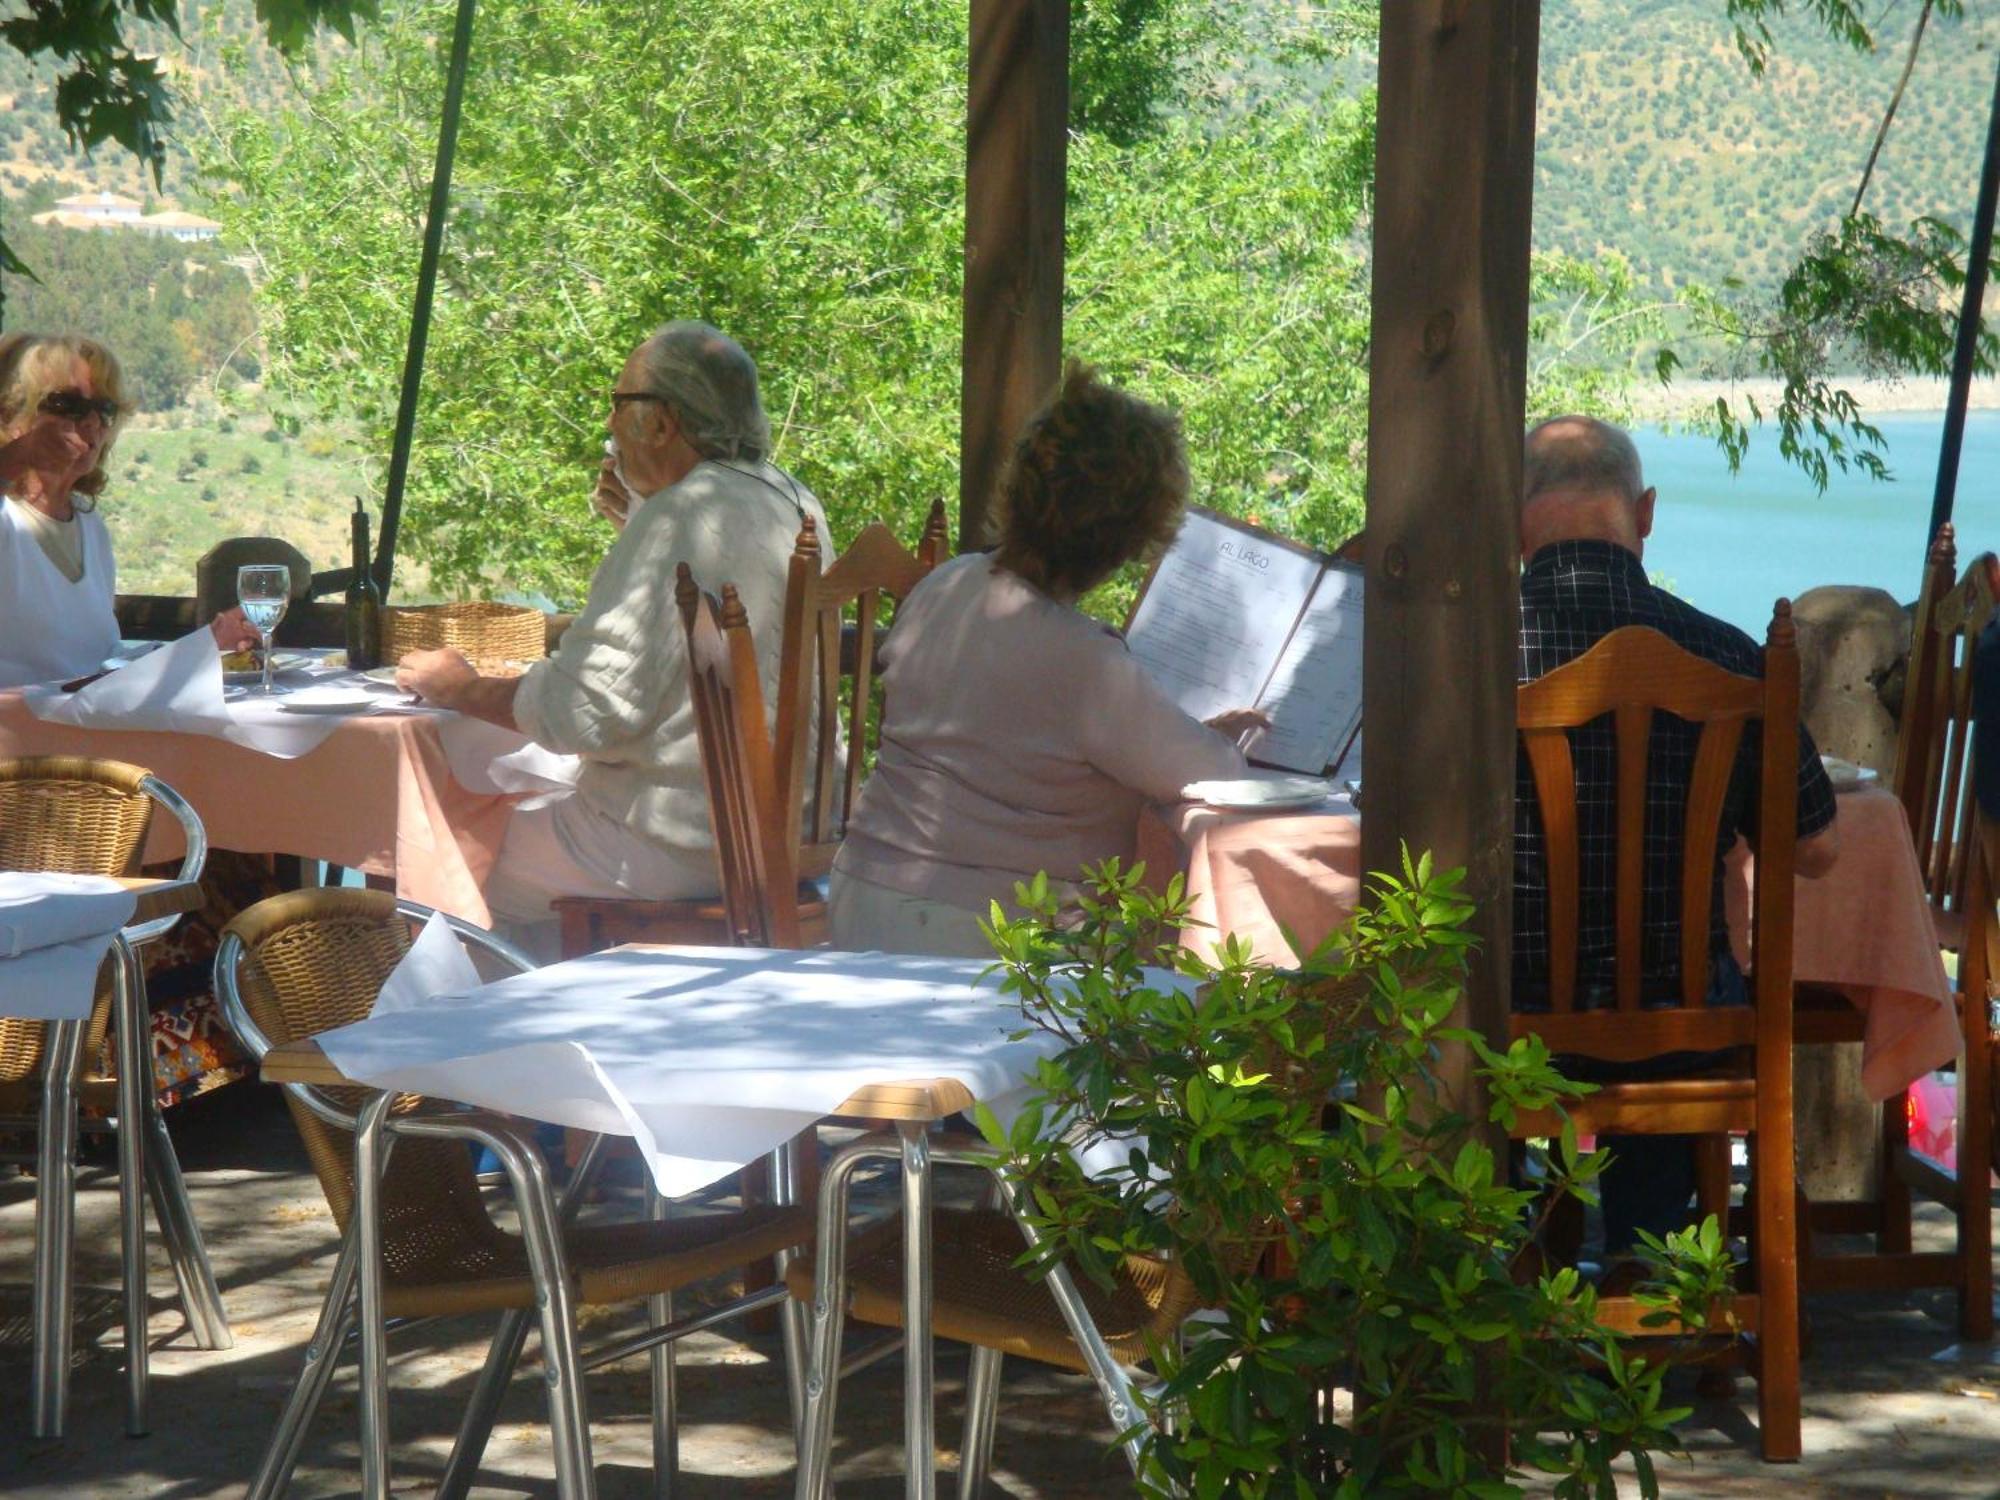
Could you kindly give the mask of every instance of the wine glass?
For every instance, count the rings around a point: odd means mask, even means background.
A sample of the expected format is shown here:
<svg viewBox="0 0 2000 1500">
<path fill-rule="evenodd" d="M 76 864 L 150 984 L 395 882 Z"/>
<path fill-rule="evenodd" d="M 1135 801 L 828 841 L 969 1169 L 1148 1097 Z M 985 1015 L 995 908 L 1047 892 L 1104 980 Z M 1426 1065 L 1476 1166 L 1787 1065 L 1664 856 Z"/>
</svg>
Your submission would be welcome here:
<svg viewBox="0 0 2000 1500">
<path fill-rule="evenodd" d="M 283 565 L 247 565 L 239 568 L 237 591 L 238 600 L 246 620 L 258 632 L 262 642 L 262 674 L 261 695 L 269 696 L 272 692 L 272 634 L 286 613 L 291 591 L 290 567 Z"/>
</svg>

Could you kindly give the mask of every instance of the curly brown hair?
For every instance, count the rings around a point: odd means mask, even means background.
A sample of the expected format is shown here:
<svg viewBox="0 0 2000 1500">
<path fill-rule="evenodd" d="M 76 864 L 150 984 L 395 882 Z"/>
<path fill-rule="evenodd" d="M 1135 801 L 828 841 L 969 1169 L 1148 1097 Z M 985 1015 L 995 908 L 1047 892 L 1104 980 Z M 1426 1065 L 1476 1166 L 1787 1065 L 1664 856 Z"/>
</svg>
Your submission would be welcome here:
<svg viewBox="0 0 2000 1500">
<path fill-rule="evenodd" d="M 1120 566 L 1168 544 L 1181 525 L 1191 483 L 1178 415 L 1100 380 L 1093 366 L 1071 359 L 1057 395 L 1026 425 L 998 497 L 996 562 L 1047 593 L 1082 593 L 1107 578 Z"/>
</svg>

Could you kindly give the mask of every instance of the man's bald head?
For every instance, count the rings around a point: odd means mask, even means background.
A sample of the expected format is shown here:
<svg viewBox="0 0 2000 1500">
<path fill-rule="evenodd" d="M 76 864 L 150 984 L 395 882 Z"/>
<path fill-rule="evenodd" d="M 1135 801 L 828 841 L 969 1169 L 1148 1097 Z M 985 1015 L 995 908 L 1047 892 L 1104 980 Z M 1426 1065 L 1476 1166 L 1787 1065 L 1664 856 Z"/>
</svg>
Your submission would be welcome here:
<svg viewBox="0 0 2000 1500">
<path fill-rule="evenodd" d="M 1525 442 L 1520 539 L 1524 558 L 1557 541 L 1580 539 L 1606 540 L 1642 556 L 1645 537 L 1650 533 L 1655 492 L 1644 485 L 1639 456 L 1630 436 L 1617 427 L 1588 416 L 1566 415 L 1544 420 L 1529 431 Z"/>
</svg>

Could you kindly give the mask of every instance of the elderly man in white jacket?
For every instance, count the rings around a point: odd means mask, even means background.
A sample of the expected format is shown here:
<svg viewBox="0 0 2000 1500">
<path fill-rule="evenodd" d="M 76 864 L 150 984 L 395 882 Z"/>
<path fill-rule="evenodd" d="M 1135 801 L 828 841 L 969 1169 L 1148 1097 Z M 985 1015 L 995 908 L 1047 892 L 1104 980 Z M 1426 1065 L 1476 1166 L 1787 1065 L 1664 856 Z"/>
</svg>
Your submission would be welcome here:
<svg viewBox="0 0 2000 1500">
<path fill-rule="evenodd" d="M 735 342 L 705 323 L 676 322 L 661 327 L 631 354 L 612 394 L 611 443 L 595 504 L 622 532 L 594 576 L 586 603 L 553 655 L 517 679 L 484 678 L 455 650 L 426 651 L 403 658 L 397 682 L 429 700 L 522 732 L 549 750 L 579 755 L 584 763 L 575 796 L 514 816 L 485 893 L 494 915 L 538 950 L 552 946 L 551 898 L 581 896 L 659 900 L 715 894 L 719 885 L 688 687 L 684 635 L 674 598 L 675 566 L 684 560 L 705 589 L 735 583 L 751 622 L 767 694 L 774 700 L 788 559 L 805 518 L 829 536 L 822 506 L 804 485 L 768 461 L 770 438 L 753 361 Z"/>
</svg>

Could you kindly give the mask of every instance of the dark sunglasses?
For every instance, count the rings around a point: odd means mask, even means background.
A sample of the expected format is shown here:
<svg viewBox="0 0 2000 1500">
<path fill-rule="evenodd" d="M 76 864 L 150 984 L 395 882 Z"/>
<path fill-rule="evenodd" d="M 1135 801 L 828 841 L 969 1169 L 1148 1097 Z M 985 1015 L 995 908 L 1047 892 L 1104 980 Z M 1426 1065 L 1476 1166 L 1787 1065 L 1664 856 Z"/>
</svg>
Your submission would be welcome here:
<svg viewBox="0 0 2000 1500">
<path fill-rule="evenodd" d="M 40 412 L 66 420 L 79 422 L 94 412 L 107 426 L 119 417 L 121 406 L 116 400 L 100 397 L 89 397 L 74 389 L 51 393 L 40 402 Z"/>
</svg>

